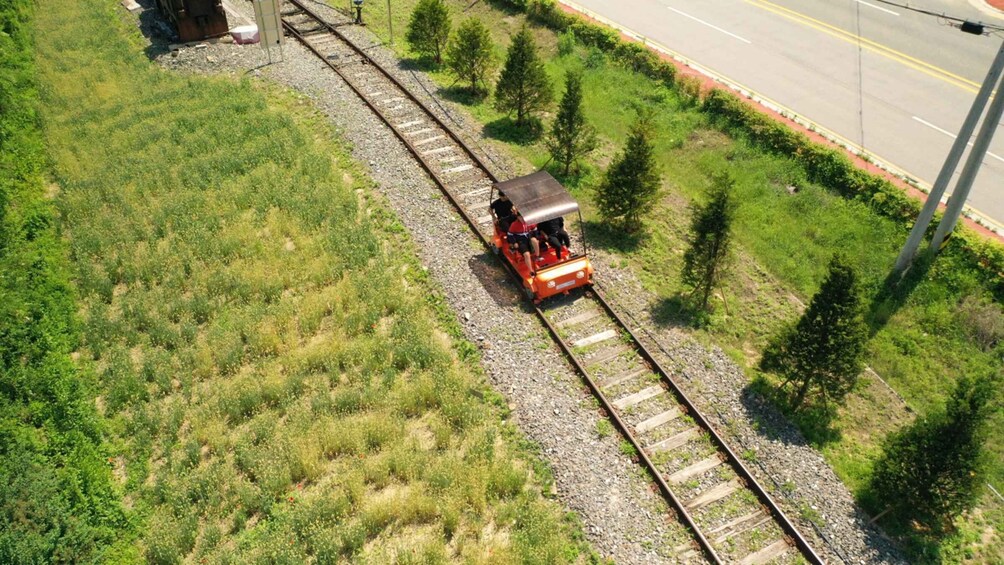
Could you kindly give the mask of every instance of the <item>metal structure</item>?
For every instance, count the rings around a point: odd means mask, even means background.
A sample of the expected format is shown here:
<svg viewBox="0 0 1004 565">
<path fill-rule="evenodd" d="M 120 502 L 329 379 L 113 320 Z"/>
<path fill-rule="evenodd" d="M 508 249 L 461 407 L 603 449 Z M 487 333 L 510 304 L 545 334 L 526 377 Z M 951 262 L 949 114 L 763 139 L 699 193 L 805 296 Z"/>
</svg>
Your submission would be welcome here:
<svg viewBox="0 0 1004 565">
<path fill-rule="evenodd" d="M 198 41 L 227 34 L 229 28 L 225 11 L 222 4 L 222 0 L 157 0 L 158 10 L 175 24 L 181 42 Z"/>
<path fill-rule="evenodd" d="M 668 517 L 675 515 L 692 532 L 694 542 L 671 549 L 679 561 L 703 558 L 710 562 L 752 565 L 799 558 L 816 565 L 824 562 L 707 420 L 611 306 L 599 290 L 586 287 L 533 308 L 623 436 L 636 449 L 638 462 L 645 468 L 672 509 L 667 508 Z M 439 116 L 343 34 L 297 0 L 285 0 L 283 15 L 284 28 L 339 76 L 394 133 L 424 169 L 487 249 L 490 245 L 492 222 L 486 197 L 500 181 L 474 149 L 449 128 Z M 501 264 L 518 279 L 518 272 L 505 260 Z"/>
</svg>

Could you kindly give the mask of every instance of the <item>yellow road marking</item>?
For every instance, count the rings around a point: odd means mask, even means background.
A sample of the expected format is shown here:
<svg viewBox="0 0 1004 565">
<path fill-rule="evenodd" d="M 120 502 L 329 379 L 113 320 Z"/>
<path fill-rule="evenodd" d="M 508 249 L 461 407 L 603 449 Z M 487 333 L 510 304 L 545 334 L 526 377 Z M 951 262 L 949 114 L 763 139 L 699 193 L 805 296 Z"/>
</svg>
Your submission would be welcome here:
<svg viewBox="0 0 1004 565">
<path fill-rule="evenodd" d="M 747 3 L 809 27 L 836 38 L 861 47 L 895 61 L 915 70 L 942 81 L 951 84 L 971 93 L 977 93 L 980 84 L 879 43 L 859 36 L 827 23 L 765 0 L 743 0 Z"/>
</svg>

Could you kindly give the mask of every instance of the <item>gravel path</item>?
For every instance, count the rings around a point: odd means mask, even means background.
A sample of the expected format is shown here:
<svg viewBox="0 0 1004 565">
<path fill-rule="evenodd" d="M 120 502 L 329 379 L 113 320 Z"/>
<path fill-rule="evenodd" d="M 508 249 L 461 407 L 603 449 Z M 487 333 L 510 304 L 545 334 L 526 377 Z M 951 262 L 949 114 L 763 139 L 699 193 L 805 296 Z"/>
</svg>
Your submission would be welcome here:
<svg viewBox="0 0 1004 565">
<path fill-rule="evenodd" d="M 140 20 L 144 35 L 156 39 L 148 51 L 162 66 L 187 72 L 265 76 L 305 94 L 327 116 L 352 147 L 353 157 L 368 165 L 370 175 L 421 251 L 421 261 L 441 284 L 469 339 L 482 347 L 484 369 L 495 388 L 507 398 L 517 425 L 537 444 L 554 471 L 559 500 L 582 519 L 588 540 L 599 553 L 620 563 L 672 563 L 668 550 L 689 538 L 679 526 L 664 519 L 665 504 L 631 460 L 619 452 L 616 435 L 601 439 L 595 431 L 599 415 L 590 394 L 548 337 L 494 258 L 480 247 L 461 220 L 390 130 L 357 99 L 350 89 L 311 54 L 294 42 L 285 44 L 282 63 L 269 65 L 261 48 L 220 42 L 169 51 L 149 0 L 144 0 Z M 627 271 L 611 268 L 611 257 L 595 254 L 598 277 L 605 289 L 618 289 L 608 297 L 646 330 L 641 332 L 666 368 L 675 368 L 689 394 L 739 453 L 751 450 L 758 456 L 751 469 L 807 535 L 816 537 L 815 548 L 832 563 L 895 563 L 904 562 L 852 503 L 852 497 L 824 461 L 781 416 L 744 392 L 746 381 L 741 369 L 716 348 L 710 352 L 677 330 L 660 328 L 652 322 L 649 309 L 654 300 Z M 459 108 L 441 101 L 449 110 L 448 118 L 469 139 L 477 139 L 503 179 L 527 166 L 509 162 L 489 141 L 481 139 L 481 128 Z M 415 92 L 435 92 L 434 84 L 415 73 L 401 70 L 397 76 Z M 369 50 L 386 68 L 398 68 L 395 58 L 380 46 Z M 227 3 L 232 24 L 236 24 L 235 12 L 251 17 L 250 3 Z M 342 28 L 365 45 L 377 43 L 364 29 Z M 436 252 L 440 241 L 458 241 L 471 240 L 470 246 L 451 245 L 451 253 Z M 799 517 L 801 509 L 812 509 L 819 517 L 820 528 Z M 333 22 L 345 19 L 331 10 L 326 12 Z"/>
</svg>

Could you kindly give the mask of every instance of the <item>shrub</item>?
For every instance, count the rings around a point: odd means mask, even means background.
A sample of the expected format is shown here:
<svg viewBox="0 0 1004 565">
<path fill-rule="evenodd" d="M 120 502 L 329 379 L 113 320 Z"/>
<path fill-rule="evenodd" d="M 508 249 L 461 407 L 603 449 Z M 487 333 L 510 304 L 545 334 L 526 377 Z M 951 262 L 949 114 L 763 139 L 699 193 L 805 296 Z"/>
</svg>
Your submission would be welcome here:
<svg viewBox="0 0 1004 565">
<path fill-rule="evenodd" d="M 677 79 L 677 83 L 678 89 L 686 105 L 691 106 L 699 104 L 701 100 L 701 96 L 702 80 L 698 77 L 690 75 L 686 75 Z"/>
<path fill-rule="evenodd" d="M 596 191 L 596 203 L 602 216 L 606 221 L 616 223 L 629 233 L 640 231 L 643 215 L 658 198 L 661 187 L 661 179 L 655 159 L 651 116 L 643 113 L 632 127 L 625 148 L 615 159 L 608 169 L 603 180 Z"/>
<path fill-rule="evenodd" d="M 953 529 L 954 518 L 974 505 L 984 485 L 987 465 L 985 446 L 990 418 L 999 409 L 995 404 L 999 379 L 985 377 L 977 379 L 965 378 L 959 380 L 944 409 L 936 412 L 889 436 L 885 442 L 882 455 L 875 465 L 869 486 L 870 496 L 877 504 L 875 511 L 889 510 L 894 518 L 904 524 L 915 519 L 937 537 Z"/>
<path fill-rule="evenodd" d="M 695 294 L 700 295 L 700 308 L 707 311 L 709 298 L 713 290 L 725 276 L 730 250 L 732 224 L 735 217 L 735 203 L 731 195 L 734 182 L 726 173 L 712 176 L 712 185 L 709 191 L 709 201 L 703 205 L 695 204 L 693 207 L 689 240 L 690 244 L 684 255 L 684 264 L 681 277 L 684 283 L 692 287 Z"/>
<path fill-rule="evenodd" d="M 506 62 L 496 87 L 495 106 L 500 112 L 515 113 L 517 126 L 524 126 L 529 118 L 549 105 L 553 97 L 553 90 L 542 61 L 539 57 L 536 46 L 528 29 L 523 28 L 514 37 L 508 51 Z"/>
<path fill-rule="evenodd" d="M 567 56 L 573 54 L 576 46 L 576 40 L 574 32 L 570 29 L 560 34 L 558 40 L 558 53 L 562 56 Z"/>
<path fill-rule="evenodd" d="M 431 56 L 437 64 L 442 64 L 442 55 L 449 39 L 451 26 L 449 10 L 443 0 L 419 0 L 412 13 L 406 34 L 406 39 L 415 51 L 425 56 Z"/>
<path fill-rule="evenodd" d="M 568 175 L 571 170 L 573 164 L 595 149 L 597 145 L 595 128 L 587 123 L 582 106 L 582 95 L 581 74 L 570 72 L 566 78 L 566 89 L 559 106 L 559 109 L 546 143 L 553 159 L 562 165 L 564 175 Z"/>
<path fill-rule="evenodd" d="M 495 48 L 490 31 L 478 18 L 470 18 L 461 24 L 453 41 L 447 51 L 447 60 L 450 68 L 460 80 L 468 81 L 472 93 L 479 94 L 488 90 L 488 77 L 495 71 L 497 62 L 495 54 Z"/>
<path fill-rule="evenodd" d="M 790 384 L 796 387 L 794 406 L 800 408 L 810 391 L 820 396 L 824 402 L 831 400 L 841 401 L 853 387 L 863 366 L 862 358 L 868 334 L 863 318 L 856 274 L 845 258 L 838 254 L 831 259 L 826 278 L 797 323 L 779 334 L 765 352 L 761 365 L 765 369 L 778 371 L 784 379 L 782 388 Z"/>
</svg>

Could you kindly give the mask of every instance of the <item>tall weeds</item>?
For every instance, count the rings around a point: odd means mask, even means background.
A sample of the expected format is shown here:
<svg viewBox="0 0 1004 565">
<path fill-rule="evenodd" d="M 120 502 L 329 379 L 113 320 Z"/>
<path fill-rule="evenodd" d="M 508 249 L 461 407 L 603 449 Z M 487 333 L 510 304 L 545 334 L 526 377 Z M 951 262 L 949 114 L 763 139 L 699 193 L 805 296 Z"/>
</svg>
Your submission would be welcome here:
<svg viewBox="0 0 1004 565">
<path fill-rule="evenodd" d="M 546 562 L 574 561 L 581 550 L 557 508 L 539 494 L 547 480 L 502 431 L 497 407 L 471 393 L 486 385 L 456 359 L 466 348 L 444 344 L 442 326 L 428 297 L 433 294 L 417 265 L 398 254 L 410 247 L 320 120 L 300 109 L 291 95 L 275 92 L 269 100 L 249 82 L 178 77 L 157 70 L 123 39 L 98 0 L 49 0 L 41 49 L 49 141 L 62 194 L 59 202 L 81 292 L 85 337 L 80 352 L 100 378 L 100 402 L 123 462 L 119 479 L 140 520 L 137 549 L 147 561 L 294 562 L 362 557 L 378 563 L 407 558 L 476 560 L 487 553 L 504 562 L 526 555 L 546 556 Z"/>
</svg>

